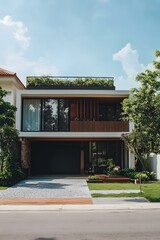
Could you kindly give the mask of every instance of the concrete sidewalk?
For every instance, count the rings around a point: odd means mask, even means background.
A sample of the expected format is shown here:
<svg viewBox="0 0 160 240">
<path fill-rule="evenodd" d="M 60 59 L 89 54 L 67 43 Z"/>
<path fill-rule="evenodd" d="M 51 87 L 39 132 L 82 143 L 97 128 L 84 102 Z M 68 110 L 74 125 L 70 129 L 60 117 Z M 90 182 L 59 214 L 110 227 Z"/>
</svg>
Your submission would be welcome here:
<svg viewBox="0 0 160 240">
<path fill-rule="evenodd" d="M 117 211 L 136 210 L 143 210 L 145 209 L 160 210 L 160 203 L 151 203 L 148 202 L 144 203 L 137 203 L 117 204 L 91 204 L 81 205 L 83 204 L 77 205 L 0 205 L 0 211 Z"/>
</svg>

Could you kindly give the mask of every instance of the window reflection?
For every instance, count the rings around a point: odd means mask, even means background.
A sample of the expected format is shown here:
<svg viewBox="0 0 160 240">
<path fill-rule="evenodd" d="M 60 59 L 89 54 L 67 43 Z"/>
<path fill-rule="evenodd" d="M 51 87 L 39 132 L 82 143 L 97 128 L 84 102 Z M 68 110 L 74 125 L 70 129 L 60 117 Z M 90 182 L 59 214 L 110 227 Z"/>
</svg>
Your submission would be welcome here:
<svg viewBox="0 0 160 240">
<path fill-rule="evenodd" d="M 22 130 L 25 131 L 47 131 L 51 132 L 60 131 L 69 131 L 69 100 L 65 99 L 24 99 L 23 102 L 23 113 Z"/>
<path fill-rule="evenodd" d="M 24 99 L 23 104 L 23 131 L 40 131 L 40 125 L 41 111 L 40 113 L 41 108 L 41 104 L 40 99 Z"/>
<path fill-rule="evenodd" d="M 58 100 L 56 99 L 45 99 L 43 102 L 43 113 L 42 126 L 42 130 L 45 131 L 58 131 Z"/>
</svg>

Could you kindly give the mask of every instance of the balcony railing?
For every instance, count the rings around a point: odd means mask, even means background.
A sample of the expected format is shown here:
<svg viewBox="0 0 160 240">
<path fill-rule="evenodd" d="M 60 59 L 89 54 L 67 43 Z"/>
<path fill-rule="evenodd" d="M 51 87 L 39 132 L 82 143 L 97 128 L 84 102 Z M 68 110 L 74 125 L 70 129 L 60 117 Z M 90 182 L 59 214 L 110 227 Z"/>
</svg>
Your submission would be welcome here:
<svg viewBox="0 0 160 240">
<path fill-rule="evenodd" d="M 129 130 L 129 122 L 123 121 L 71 121 L 70 124 L 70 132 L 128 132 Z"/>
</svg>

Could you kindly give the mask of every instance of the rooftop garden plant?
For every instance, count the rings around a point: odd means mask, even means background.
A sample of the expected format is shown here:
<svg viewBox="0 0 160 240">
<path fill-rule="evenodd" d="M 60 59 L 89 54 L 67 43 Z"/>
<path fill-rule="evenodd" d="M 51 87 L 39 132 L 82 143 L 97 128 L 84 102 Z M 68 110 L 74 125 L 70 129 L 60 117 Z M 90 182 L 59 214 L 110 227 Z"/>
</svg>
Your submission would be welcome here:
<svg viewBox="0 0 160 240">
<path fill-rule="evenodd" d="M 92 78 L 90 77 L 87 78 L 83 77 L 60 77 L 59 78 L 47 76 L 42 76 L 44 77 L 27 77 L 27 88 L 37 88 L 44 87 L 61 88 L 85 88 L 89 87 L 106 88 L 115 89 L 114 85 L 114 81 L 112 77 L 101 77 L 103 78 L 97 77 Z"/>
</svg>

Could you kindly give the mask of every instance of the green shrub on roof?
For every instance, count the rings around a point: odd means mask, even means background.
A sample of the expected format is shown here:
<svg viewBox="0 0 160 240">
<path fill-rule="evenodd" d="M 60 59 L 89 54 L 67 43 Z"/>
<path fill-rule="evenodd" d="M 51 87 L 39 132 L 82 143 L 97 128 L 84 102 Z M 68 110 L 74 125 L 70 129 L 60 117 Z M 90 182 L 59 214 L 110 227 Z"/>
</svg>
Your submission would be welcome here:
<svg viewBox="0 0 160 240">
<path fill-rule="evenodd" d="M 47 87 L 51 86 L 56 87 L 87 87 L 91 86 L 100 87 L 114 87 L 114 82 L 113 78 L 109 77 L 103 78 L 78 78 L 70 79 L 70 80 L 66 78 L 65 79 L 63 78 L 45 77 L 27 77 L 27 87 L 34 87 L 38 86 Z"/>
</svg>

